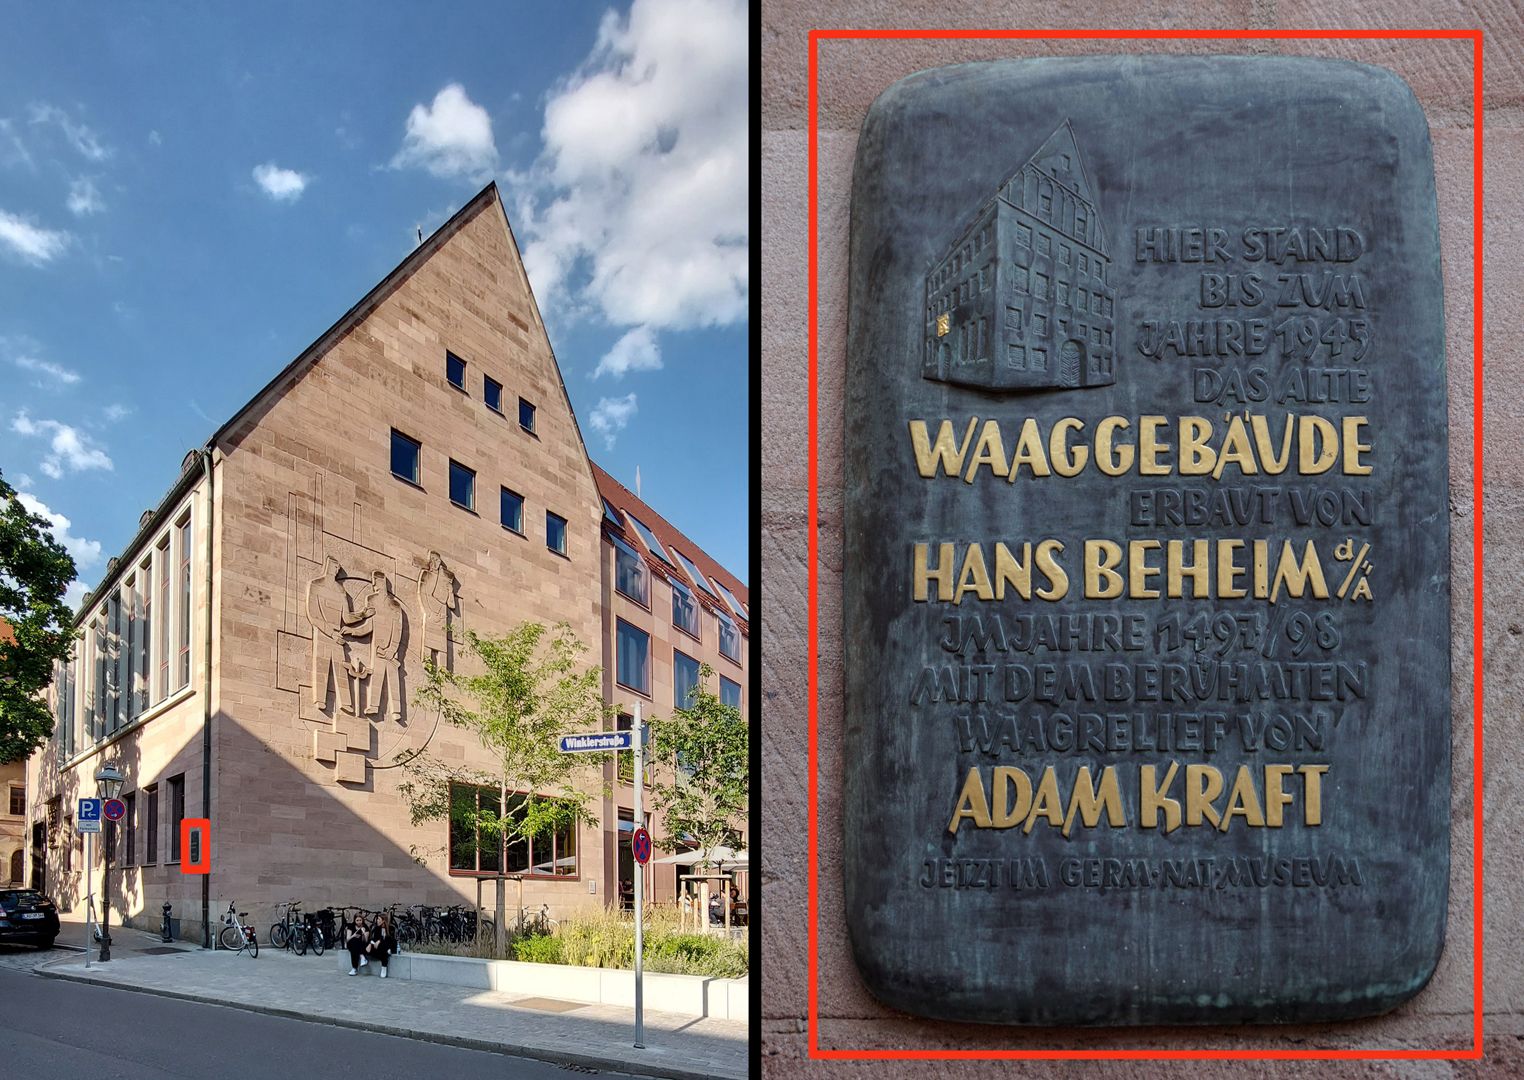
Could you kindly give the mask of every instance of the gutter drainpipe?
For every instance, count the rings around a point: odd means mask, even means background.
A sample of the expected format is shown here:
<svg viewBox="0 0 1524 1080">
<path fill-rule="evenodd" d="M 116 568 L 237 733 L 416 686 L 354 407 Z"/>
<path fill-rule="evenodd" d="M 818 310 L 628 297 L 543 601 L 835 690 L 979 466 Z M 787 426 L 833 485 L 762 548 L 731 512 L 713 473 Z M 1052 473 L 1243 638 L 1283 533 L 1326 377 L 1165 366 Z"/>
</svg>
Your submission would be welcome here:
<svg viewBox="0 0 1524 1080">
<path fill-rule="evenodd" d="M 207 482 L 205 541 L 205 600 L 206 606 L 204 648 L 202 762 L 203 766 L 202 799 L 202 814 L 211 818 L 211 686 L 213 623 L 213 534 L 215 519 L 215 476 L 212 463 L 213 443 L 209 443 L 201 451 L 203 474 Z M 210 870 L 201 876 L 202 886 L 201 906 L 203 929 L 203 949 L 212 949 L 212 938 L 210 926 Z M 209 834 L 205 841 L 210 845 L 211 839 Z"/>
</svg>

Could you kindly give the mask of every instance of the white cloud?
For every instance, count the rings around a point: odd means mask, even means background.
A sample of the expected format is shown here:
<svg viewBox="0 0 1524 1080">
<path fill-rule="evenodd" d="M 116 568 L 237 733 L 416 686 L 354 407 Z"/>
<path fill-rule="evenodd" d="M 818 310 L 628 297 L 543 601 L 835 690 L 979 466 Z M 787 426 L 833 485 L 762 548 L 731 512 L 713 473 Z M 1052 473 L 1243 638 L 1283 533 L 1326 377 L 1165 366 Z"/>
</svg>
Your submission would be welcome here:
<svg viewBox="0 0 1524 1080">
<path fill-rule="evenodd" d="M 631 371 L 644 371 L 661 369 L 663 365 L 659 348 L 654 333 L 649 327 L 641 326 L 626 332 L 601 359 L 592 375 L 593 379 L 608 373 L 616 379 Z"/>
<path fill-rule="evenodd" d="M 114 423 L 119 421 L 132 413 L 133 409 L 129 406 L 119 403 L 112 403 L 103 410 L 104 415 L 107 421 Z"/>
<path fill-rule="evenodd" d="M 71 520 L 65 516 L 55 512 L 35 496 L 27 492 L 17 492 L 17 499 L 28 512 L 39 515 L 48 521 L 53 536 L 72 556 L 79 571 L 87 570 L 100 562 L 101 542 L 76 536 L 71 531 Z"/>
<path fill-rule="evenodd" d="M 71 238 L 69 233 L 39 227 L 16 215 L 0 210 L 0 245 L 4 245 L 27 261 L 39 266 L 50 261 L 62 253 L 69 245 Z"/>
<path fill-rule="evenodd" d="M 55 479 L 61 478 L 65 471 L 76 472 L 94 469 L 113 470 L 113 464 L 109 456 L 87 436 L 72 426 L 53 420 L 33 420 L 24 409 L 12 421 L 12 430 L 24 436 L 41 436 L 49 438 L 50 452 L 38 465 L 44 474 Z"/>
<path fill-rule="evenodd" d="M 111 157 L 114 151 L 102 143 L 94 131 L 84 124 L 74 122 L 65 110 L 49 104 L 33 104 L 30 109 L 32 125 L 55 123 L 76 151 L 90 161 L 99 162 Z"/>
<path fill-rule="evenodd" d="M 431 105 L 416 104 L 410 112 L 403 144 L 391 162 L 392 168 L 423 167 L 438 178 L 464 177 L 477 182 L 483 182 L 497 168 L 498 158 L 490 117 L 485 109 L 471 101 L 460 84 L 453 83 L 438 91 Z"/>
<path fill-rule="evenodd" d="M 148 137 L 149 144 L 157 146 L 162 144 L 162 137 L 158 130 L 154 129 L 149 132 Z"/>
<path fill-rule="evenodd" d="M 106 208 L 98 190 L 92 181 L 86 177 L 72 182 L 67 202 L 68 209 L 78 217 L 101 212 Z"/>
<path fill-rule="evenodd" d="M 633 392 L 623 397 L 600 399 L 590 415 L 590 423 L 593 429 L 602 435 L 607 449 L 612 449 L 617 436 L 628 424 L 637 411 L 637 396 Z"/>
<path fill-rule="evenodd" d="M 66 386 L 77 384 L 81 378 L 79 373 L 48 361 L 41 360 L 29 355 L 19 355 L 14 358 L 14 363 L 18 368 L 44 376 L 47 381 L 37 384 L 45 386 L 53 385 Z"/>
<path fill-rule="evenodd" d="M 83 603 L 90 590 L 83 581 L 77 579 L 67 586 L 63 599 L 64 603 L 77 612 Z"/>
<path fill-rule="evenodd" d="M 604 16 L 593 51 L 581 67 L 552 93 L 545 109 L 542 155 L 527 173 L 514 175 L 518 224 L 526 237 L 525 262 L 543 307 L 558 291 L 581 292 L 611 323 L 673 329 L 736 323 L 747 315 L 749 188 L 748 13 L 742 0 L 636 0 L 626 20 L 613 11 Z"/>
<path fill-rule="evenodd" d="M 270 197 L 278 201 L 295 201 L 303 192 L 310 180 L 308 176 L 297 171 L 280 167 L 270 162 L 254 167 L 252 175 L 263 191 Z"/>
<path fill-rule="evenodd" d="M 20 163 L 35 171 L 36 165 L 26 146 L 14 129 L 13 122 L 5 118 L 0 118 L 0 135 L 4 136 L 4 145 L 0 145 L 0 164 L 8 165 Z"/>
<path fill-rule="evenodd" d="M 31 487 L 33 483 L 33 479 L 28 473 L 20 473 L 17 477 L 15 485 L 17 489 L 26 489 Z"/>
</svg>

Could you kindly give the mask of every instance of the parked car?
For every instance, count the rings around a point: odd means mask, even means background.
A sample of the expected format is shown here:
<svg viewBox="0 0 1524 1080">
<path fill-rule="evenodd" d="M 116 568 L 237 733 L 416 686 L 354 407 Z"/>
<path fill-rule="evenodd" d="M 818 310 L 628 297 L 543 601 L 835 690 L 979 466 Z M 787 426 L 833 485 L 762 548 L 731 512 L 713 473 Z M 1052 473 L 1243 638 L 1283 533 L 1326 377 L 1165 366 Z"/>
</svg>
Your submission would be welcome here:
<svg viewBox="0 0 1524 1080">
<path fill-rule="evenodd" d="M 55 904 L 40 892 L 30 889 L 0 889 L 0 942 L 16 941 L 35 945 L 42 948 L 51 948 L 61 928 Z"/>
</svg>

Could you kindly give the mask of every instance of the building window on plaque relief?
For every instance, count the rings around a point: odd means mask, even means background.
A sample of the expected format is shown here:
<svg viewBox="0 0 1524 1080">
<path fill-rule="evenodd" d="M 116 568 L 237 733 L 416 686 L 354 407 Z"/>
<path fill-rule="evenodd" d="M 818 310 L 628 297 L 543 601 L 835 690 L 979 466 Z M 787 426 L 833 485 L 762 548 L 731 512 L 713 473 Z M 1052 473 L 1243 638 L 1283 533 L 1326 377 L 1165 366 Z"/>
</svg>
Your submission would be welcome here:
<svg viewBox="0 0 1524 1080">
<path fill-rule="evenodd" d="M 567 555 L 567 519 L 547 510 L 546 517 L 546 544 L 549 549 L 563 555 Z"/>
<path fill-rule="evenodd" d="M 618 619 L 616 626 L 616 676 L 619 684 L 643 694 L 649 695 L 650 655 L 650 634 Z"/>
<path fill-rule="evenodd" d="M 1029 354 L 1031 361 L 1031 366 L 1032 370 L 1042 371 L 1047 369 L 1047 354 L 1045 349 L 1034 349 L 1030 350 Z"/>
<path fill-rule="evenodd" d="M 414 484 L 420 484 L 421 443 L 395 429 L 391 429 L 391 474 Z"/>
<path fill-rule="evenodd" d="M 1083 287 L 1076 289 L 1077 306 L 1083 310 L 1088 308 L 1089 293 Z"/>
<path fill-rule="evenodd" d="M 181 822 L 185 817 L 185 790 L 184 775 L 180 774 L 168 780 L 169 818 L 170 862 L 178 862 L 181 858 L 181 846 L 180 842 Z"/>
<path fill-rule="evenodd" d="M 1088 258 L 1086 254 L 1082 252 L 1078 254 L 1078 268 L 1081 273 L 1088 273 Z"/>
<path fill-rule="evenodd" d="M 1047 318 L 1045 314 L 1037 313 L 1033 317 L 1033 332 L 1035 336 L 1042 337 L 1047 336 Z"/>
<path fill-rule="evenodd" d="M 729 619 L 722 616 L 717 619 L 719 628 L 719 645 L 721 654 L 725 657 L 736 662 L 740 662 L 740 635 L 738 627 Z"/>
<path fill-rule="evenodd" d="M 523 496 L 503 486 L 500 490 L 500 521 L 503 526 L 517 533 L 523 534 L 523 524 L 522 520 L 524 501 Z"/>
<path fill-rule="evenodd" d="M 450 384 L 458 389 L 465 390 L 465 376 L 466 362 L 447 350 L 446 359 L 446 367 L 447 379 Z"/>
<path fill-rule="evenodd" d="M 1022 246 L 1031 247 L 1032 243 L 1032 229 L 1028 225 L 1017 223 L 1015 230 L 1016 242 Z"/>
<path fill-rule="evenodd" d="M 178 525 L 180 580 L 179 664 L 177 679 L 177 689 L 189 685 L 191 661 L 192 588 L 191 584 L 192 540 L 191 518 L 188 513 Z"/>
<path fill-rule="evenodd" d="M 1036 249 L 1038 254 L 1047 255 L 1051 255 L 1051 239 L 1047 234 L 1039 233 L 1037 237 L 1037 242 Z"/>
<path fill-rule="evenodd" d="M 616 591 L 643 606 L 649 607 L 649 576 L 642 557 L 632 545 L 617 537 L 610 537 L 614 550 Z"/>
<path fill-rule="evenodd" d="M 1019 370 L 1024 370 L 1026 365 L 1026 353 L 1025 346 L 1016 342 L 1008 342 L 1008 361 L 1010 366 Z"/>
<path fill-rule="evenodd" d="M 1070 265 L 1072 256 L 1072 250 L 1070 246 L 1066 244 L 1061 244 L 1059 251 L 1059 260 L 1062 265 Z"/>
<path fill-rule="evenodd" d="M 1048 299 L 1048 293 L 1049 279 L 1047 275 L 1041 272 L 1034 271 L 1033 276 L 1033 295 L 1040 299 Z"/>
<path fill-rule="evenodd" d="M 1069 303 L 1069 286 L 1067 282 L 1060 281 L 1057 286 L 1058 294 L 1057 299 L 1057 303 L 1062 306 L 1067 306 Z"/>
<path fill-rule="evenodd" d="M 484 402 L 488 408 L 501 414 L 502 385 L 495 380 L 483 375 L 483 386 Z"/>
<path fill-rule="evenodd" d="M 693 592 L 674 579 L 671 583 L 672 589 L 672 620 L 674 626 L 695 637 L 700 636 L 700 627 L 697 602 Z"/>
<path fill-rule="evenodd" d="M 673 659 L 674 709 L 685 710 L 692 706 L 691 696 L 700 684 L 700 661 L 674 649 Z"/>
<path fill-rule="evenodd" d="M 457 505 L 470 510 L 474 510 L 474 501 L 475 471 L 451 459 L 449 463 L 449 493 L 451 501 Z"/>
<path fill-rule="evenodd" d="M 977 355 L 979 359 L 983 359 L 987 356 L 986 343 L 987 321 L 986 317 L 981 317 L 978 322 L 978 346 Z"/>
<path fill-rule="evenodd" d="M 536 429 L 536 407 L 525 399 L 519 398 L 519 422 L 521 427 L 532 434 Z"/>
<path fill-rule="evenodd" d="M 742 689 L 740 684 L 722 676 L 720 676 L 720 699 L 722 704 L 732 707 L 740 711 L 742 706 Z"/>
<path fill-rule="evenodd" d="M 1087 218 L 1087 214 L 1085 208 L 1077 205 L 1075 209 L 1075 225 L 1077 233 L 1081 238 L 1085 238 L 1086 234 Z"/>
</svg>

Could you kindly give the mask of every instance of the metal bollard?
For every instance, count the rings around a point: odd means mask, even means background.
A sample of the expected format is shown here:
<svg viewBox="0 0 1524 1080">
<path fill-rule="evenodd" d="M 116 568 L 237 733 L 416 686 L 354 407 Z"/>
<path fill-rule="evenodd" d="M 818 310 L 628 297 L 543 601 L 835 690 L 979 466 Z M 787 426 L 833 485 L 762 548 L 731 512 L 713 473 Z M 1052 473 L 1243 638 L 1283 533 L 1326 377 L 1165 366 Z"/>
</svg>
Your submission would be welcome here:
<svg viewBox="0 0 1524 1080">
<path fill-rule="evenodd" d="M 162 941 L 167 943 L 173 940 L 171 925 L 171 917 L 172 905 L 167 902 L 162 905 L 162 920 L 161 935 Z"/>
</svg>

